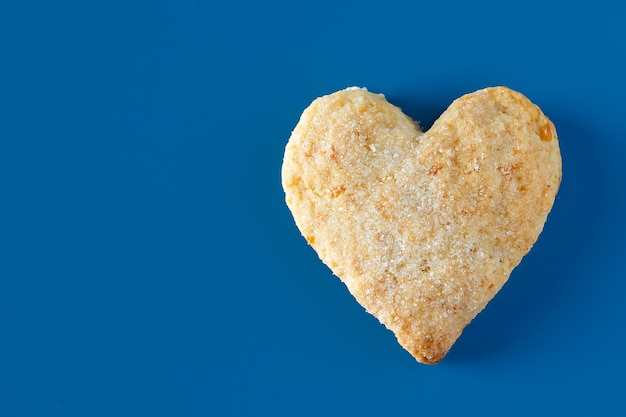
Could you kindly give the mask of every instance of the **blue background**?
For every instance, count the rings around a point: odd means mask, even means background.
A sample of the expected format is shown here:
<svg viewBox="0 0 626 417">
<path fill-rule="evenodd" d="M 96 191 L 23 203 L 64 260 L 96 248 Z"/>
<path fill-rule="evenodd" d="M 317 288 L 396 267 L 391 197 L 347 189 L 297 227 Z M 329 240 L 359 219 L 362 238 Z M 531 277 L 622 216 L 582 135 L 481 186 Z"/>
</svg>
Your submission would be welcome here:
<svg viewBox="0 0 626 417">
<path fill-rule="evenodd" d="M 140 1 L 1 1 L 0 17 L 0 416 L 455 415 L 625 415 L 625 233 L 626 3 L 612 1 L 440 2 L 364 1 L 268 2 Z M 356 84 L 380 92 L 427 128 L 455 97 L 483 87 L 502 84 L 523 92 L 553 120 L 559 133 L 564 166 L 563 184 L 543 234 L 502 291 L 474 321 L 439 366 L 420 365 L 395 342 L 394 336 L 361 308 L 300 237 L 285 203 L 279 177 L 284 147 L 303 109 L 316 97 Z"/>
</svg>

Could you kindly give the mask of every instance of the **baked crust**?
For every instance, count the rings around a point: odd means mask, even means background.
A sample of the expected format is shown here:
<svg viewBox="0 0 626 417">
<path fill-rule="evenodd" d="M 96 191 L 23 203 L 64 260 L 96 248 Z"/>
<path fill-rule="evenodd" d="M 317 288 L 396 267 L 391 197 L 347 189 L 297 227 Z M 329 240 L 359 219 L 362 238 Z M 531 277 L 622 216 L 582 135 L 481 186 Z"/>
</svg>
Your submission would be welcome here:
<svg viewBox="0 0 626 417">
<path fill-rule="evenodd" d="M 434 365 L 443 358 L 468 324 L 496 294 L 539 236 L 555 198 L 561 179 L 561 160 L 555 127 L 539 108 L 521 94 L 505 87 L 491 87 L 456 99 L 427 132 L 423 134 L 418 125 L 380 95 L 358 88 L 350 88 L 316 99 L 303 113 L 286 146 L 282 170 L 282 182 L 288 206 L 302 235 L 361 305 L 396 335 L 398 342 L 420 362 Z"/>
</svg>

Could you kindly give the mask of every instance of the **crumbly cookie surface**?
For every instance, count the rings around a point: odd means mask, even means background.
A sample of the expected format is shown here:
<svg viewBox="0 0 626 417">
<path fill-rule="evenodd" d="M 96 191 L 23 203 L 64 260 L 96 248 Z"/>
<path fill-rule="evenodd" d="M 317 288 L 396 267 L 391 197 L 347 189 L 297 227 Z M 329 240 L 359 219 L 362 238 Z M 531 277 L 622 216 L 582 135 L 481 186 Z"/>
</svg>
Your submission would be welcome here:
<svg viewBox="0 0 626 417">
<path fill-rule="evenodd" d="M 426 133 L 421 132 L 418 125 L 379 95 L 357 88 L 346 89 L 317 99 L 304 111 L 286 147 L 282 170 L 282 181 L 287 203 L 302 234 L 326 265 L 342 280 L 359 303 L 397 336 L 398 342 L 420 362 L 434 364 L 444 357 L 469 322 L 480 312 L 499 290 L 539 236 L 555 198 L 561 179 L 561 160 L 555 126 L 537 107 L 521 94 L 504 87 L 492 87 L 456 99 Z"/>
</svg>

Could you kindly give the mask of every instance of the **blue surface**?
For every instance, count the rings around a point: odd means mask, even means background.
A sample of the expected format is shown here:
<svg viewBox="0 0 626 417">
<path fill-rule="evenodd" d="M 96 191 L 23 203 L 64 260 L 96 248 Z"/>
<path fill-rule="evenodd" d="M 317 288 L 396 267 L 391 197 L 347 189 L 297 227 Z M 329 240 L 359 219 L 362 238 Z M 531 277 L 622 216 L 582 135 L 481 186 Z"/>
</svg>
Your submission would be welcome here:
<svg viewBox="0 0 626 417">
<path fill-rule="evenodd" d="M 582 6 L 563 1 L 491 2 L 221 2 L 97 1 L 23 2 L 3 0 L 0 11 L 0 416 L 104 416 L 485 415 L 625 415 L 625 280 L 626 102 L 626 2 L 598 1 Z M 284 146 L 303 109 L 316 97 L 355 84 L 380 93 L 428 127 L 454 98 L 479 88 L 503 84 L 520 91 L 542 107 L 558 128 L 564 164 L 564 181 L 543 235 L 497 297 L 468 328 L 441 365 L 419 365 L 374 318 L 365 313 L 301 238 L 283 201 L 279 175 Z"/>
</svg>

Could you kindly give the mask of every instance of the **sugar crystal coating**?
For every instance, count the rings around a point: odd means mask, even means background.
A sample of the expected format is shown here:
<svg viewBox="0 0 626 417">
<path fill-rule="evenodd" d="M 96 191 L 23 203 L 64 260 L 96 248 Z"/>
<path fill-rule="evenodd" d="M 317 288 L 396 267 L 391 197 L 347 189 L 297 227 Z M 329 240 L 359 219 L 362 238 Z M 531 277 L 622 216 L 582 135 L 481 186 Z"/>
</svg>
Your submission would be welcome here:
<svg viewBox="0 0 626 417">
<path fill-rule="evenodd" d="M 492 87 L 456 99 L 427 132 L 423 134 L 418 125 L 382 96 L 357 88 L 350 88 L 317 99 L 304 111 L 286 147 L 282 170 L 282 181 L 287 203 L 301 232 L 325 264 L 341 279 L 358 302 L 396 335 L 398 342 L 421 363 L 437 363 L 444 357 L 466 326 L 486 305 L 506 282 L 511 272 L 536 241 L 551 209 L 561 180 L 561 160 L 555 126 L 537 107 L 521 94 L 504 87 Z"/>
</svg>

